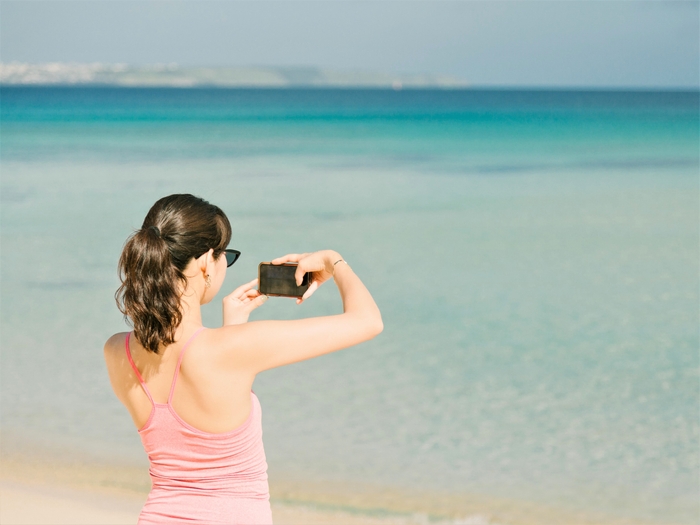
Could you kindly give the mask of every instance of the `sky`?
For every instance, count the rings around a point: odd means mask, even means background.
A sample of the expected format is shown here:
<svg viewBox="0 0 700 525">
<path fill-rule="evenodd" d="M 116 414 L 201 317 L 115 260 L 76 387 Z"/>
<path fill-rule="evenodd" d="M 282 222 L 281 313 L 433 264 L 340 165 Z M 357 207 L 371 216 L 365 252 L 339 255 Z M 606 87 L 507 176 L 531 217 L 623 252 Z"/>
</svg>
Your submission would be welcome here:
<svg viewBox="0 0 700 525">
<path fill-rule="evenodd" d="M 306 66 L 347 71 L 356 70 L 392 73 L 423 73 L 452 76 L 477 86 L 610 87 L 700 87 L 700 1 L 581 0 L 482 0 L 442 1 L 376 0 L 354 1 L 330 0 L 307 1 L 163 0 L 0 0 L 0 61 L 5 62 L 96 62 L 140 65 L 176 63 L 185 66 Z"/>
</svg>

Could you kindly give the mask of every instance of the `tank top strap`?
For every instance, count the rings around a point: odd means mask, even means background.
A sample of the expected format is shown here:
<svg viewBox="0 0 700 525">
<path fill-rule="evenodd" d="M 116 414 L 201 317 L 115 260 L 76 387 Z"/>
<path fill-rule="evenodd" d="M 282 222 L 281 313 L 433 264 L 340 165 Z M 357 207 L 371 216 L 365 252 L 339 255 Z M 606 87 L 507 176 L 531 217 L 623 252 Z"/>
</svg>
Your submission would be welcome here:
<svg viewBox="0 0 700 525">
<path fill-rule="evenodd" d="M 180 369 L 183 357 L 186 350 L 192 342 L 206 327 L 201 327 L 189 338 L 183 347 L 180 352 L 172 382 L 171 388 L 167 402 L 169 404 L 171 403 Z"/>
<path fill-rule="evenodd" d="M 131 354 L 129 342 L 130 340 L 131 332 L 129 332 L 126 337 L 125 344 L 126 353 L 128 360 L 138 379 L 142 388 L 153 405 L 155 404 L 151 395 L 144 381 L 142 376 L 139 371 L 134 362 Z"/>
</svg>

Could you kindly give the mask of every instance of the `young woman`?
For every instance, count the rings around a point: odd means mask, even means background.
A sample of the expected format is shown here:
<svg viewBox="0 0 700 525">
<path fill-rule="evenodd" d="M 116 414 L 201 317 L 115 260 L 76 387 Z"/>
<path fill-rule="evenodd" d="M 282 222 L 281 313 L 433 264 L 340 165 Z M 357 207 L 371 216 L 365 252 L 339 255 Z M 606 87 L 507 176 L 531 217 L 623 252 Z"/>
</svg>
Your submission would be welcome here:
<svg viewBox="0 0 700 525">
<path fill-rule="evenodd" d="M 330 250 L 282 256 L 272 263 L 296 262 L 299 283 L 305 271 L 312 273 L 312 283 L 298 304 L 309 298 L 319 286 L 333 277 L 342 298 L 344 314 L 290 321 L 247 321 L 250 313 L 268 299 L 256 290 L 256 279 L 244 284 L 223 299 L 223 327 L 204 329 L 200 309 L 219 292 L 228 268 L 240 253 L 227 249 L 232 229 L 223 211 L 195 195 L 170 195 L 154 203 L 141 228 L 126 241 L 119 263 L 122 284 L 116 294 L 118 306 L 133 324 L 134 332 L 114 334 L 105 344 L 104 355 L 114 393 L 129 411 L 149 457 L 152 488 L 138 523 L 272 524 L 265 455 L 263 450 L 260 403 L 251 388 L 258 372 L 332 352 L 371 339 L 383 330 L 380 312 L 367 289 L 338 253 Z"/>
</svg>

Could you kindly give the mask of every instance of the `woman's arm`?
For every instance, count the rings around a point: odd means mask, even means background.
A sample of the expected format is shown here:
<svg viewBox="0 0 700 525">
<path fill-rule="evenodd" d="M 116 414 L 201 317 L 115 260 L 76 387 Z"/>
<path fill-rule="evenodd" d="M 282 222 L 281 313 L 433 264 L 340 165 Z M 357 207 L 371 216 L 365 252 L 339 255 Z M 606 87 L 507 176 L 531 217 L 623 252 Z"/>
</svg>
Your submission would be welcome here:
<svg viewBox="0 0 700 525">
<path fill-rule="evenodd" d="M 302 300 L 306 299 L 324 282 L 333 277 L 338 287 L 343 303 L 344 314 L 289 321 L 258 321 L 224 327 L 217 331 L 221 338 L 219 347 L 227 348 L 224 359 L 236 367 L 244 366 L 254 373 L 268 369 L 308 359 L 361 343 L 373 338 L 384 329 L 380 312 L 368 290 L 346 262 L 334 263 L 343 258 L 336 252 L 328 250 L 311 254 L 291 255 L 276 259 L 272 263 L 298 262 L 297 276 L 299 281 L 305 272 L 312 272 L 312 284 Z"/>
</svg>

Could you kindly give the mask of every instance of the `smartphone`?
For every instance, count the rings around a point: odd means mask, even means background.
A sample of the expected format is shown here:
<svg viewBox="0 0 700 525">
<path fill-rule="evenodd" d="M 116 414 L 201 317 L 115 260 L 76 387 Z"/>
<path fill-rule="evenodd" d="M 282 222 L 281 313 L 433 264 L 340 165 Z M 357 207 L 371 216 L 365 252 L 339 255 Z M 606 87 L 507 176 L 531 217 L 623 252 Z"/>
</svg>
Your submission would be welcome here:
<svg viewBox="0 0 700 525">
<path fill-rule="evenodd" d="M 275 265 L 268 262 L 259 263 L 258 284 L 259 293 L 270 296 L 290 297 L 301 298 L 308 288 L 310 283 L 310 274 L 306 273 L 303 278 L 301 286 L 297 286 L 295 278 L 295 274 L 297 267 L 297 263 L 286 263 Z"/>
</svg>

